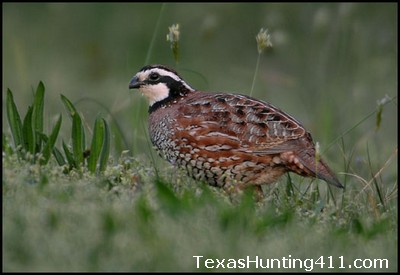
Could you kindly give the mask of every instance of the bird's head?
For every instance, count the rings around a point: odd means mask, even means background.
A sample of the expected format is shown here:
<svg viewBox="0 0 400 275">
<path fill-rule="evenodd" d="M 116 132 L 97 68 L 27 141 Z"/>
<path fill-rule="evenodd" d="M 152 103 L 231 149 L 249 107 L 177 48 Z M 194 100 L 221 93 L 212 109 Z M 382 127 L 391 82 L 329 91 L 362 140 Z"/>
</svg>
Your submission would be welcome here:
<svg viewBox="0 0 400 275">
<path fill-rule="evenodd" d="M 176 71 L 163 65 L 147 65 L 140 70 L 132 79 L 129 84 L 129 89 L 138 89 L 142 94 L 148 98 L 150 107 L 152 107 L 155 103 L 166 102 L 170 100 L 174 99 L 180 96 L 183 96 L 194 89 L 185 82 L 179 75 Z"/>
</svg>

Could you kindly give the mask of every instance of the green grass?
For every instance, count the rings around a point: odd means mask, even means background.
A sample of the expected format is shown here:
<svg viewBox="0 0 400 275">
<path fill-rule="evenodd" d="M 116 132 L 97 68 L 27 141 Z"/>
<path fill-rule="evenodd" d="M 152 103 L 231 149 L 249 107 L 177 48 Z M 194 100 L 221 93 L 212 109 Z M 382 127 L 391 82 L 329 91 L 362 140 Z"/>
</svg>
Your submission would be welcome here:
<svg viewBox="0 0 400 275">
<path fill-rule="evenodd" d="M 388 259 L 389 269 L 368 269 L 376 271 L 395 271 L 397 267 L 397 195 L 393 193 L 393 186 L 380 190 L 385 196 L 385 207 L 379 203 L 377 193 L 372 189 L 361 190 L 349 187 L 345 191 L 333 190 L 335 201 L 326 195 L 326 184 L 314 183 L 310 186 L 306 183 L 294 184 L 294 193 L 288 192 L 288 183 L 275 184 L 266 188 L 266 199 L 255 204 L 250 193 L 231 203 L 228 196 L 217 189 L 193 182 L 183 175 L 176 177 L 176 171 L 168 169 L 159 172 L 164 176 L 160 179 L 154 178 L 154 171 L 149 164 L 142 160 L 125 157 L 120 159 L 118 164 L 108 167 L 103 176 L 94 176 L 89 173 L 65 175 L 56 164 L 44 166 L 18 162 L 15 156 L 3 158 L 3 222 L 3 258 L 5 271 L 137 271 L 142 270 L 165 271 L 196 271 L 195 255 L 216 259 L 238 259 L 247 257 L 278 258 L 287 257 L 316 260 L 320 257 L 333 256 L 335 271 L 354 271 L 355 269 L 338 269 L 341 255 L 347 265 L 356 259 Z M 313 270 L 329 270 L 316 265 Z M 305 271 L 301 267 L 289 270 Z M 256 271 L 254 266 L 249 269 Z"/>
<path fill-rule="evenodd" d="M 207 271 L 204 265 L 197 269 L 195 256 L 220 260 L 254 258 L 272 259 L 293 258 L 314 261 L 313 271 L 397 271 L 398 242 L 397 107 L 397 14 L 395 4 L 67 4 L 22 4 L 6 3 L 3 10 L 3 71 L 3 271 Z M 137 95 L 126 91 L 129 80 L 144 63 L 174 64 L 175 60 L 165 36 L 171 24 L 180 24 L 178 72 L 196 88 L 218 91 L 235 91 L 268 101 L 300 119 L 321 147 L 321 156 L 328 161 L 346 187 L 343 191 L 332 187 L 322 181 L 306 179 L 291 174 L 264 188 L 265 198 L 259 202 L 254 201 L 251 193 L 235 196 L 194 181 L 159 158 L 151 147 L 147 131 L 147 103 Z M 256 34 L 261 27 L 269 29 L 274 47 L 262 55 L 257 54 Z M 353 262 L 360 258 L 367 265 L 378 259 L 388 259 L 388 268 L 354 268 Z M 274 267 L 273 271 L 306 271 L 305 267 L 288 269 Z M 237 271 L 263 271 L 252 266 Z M 65 108 L 70 120 L 58 116 Z M 88 148 L 91 153 L 88 160 L 84 155 Z M 99 110 L 104 111 L 108 117 L 99 116 Z M 41 153 L 46 155 L 45 161 L 39 161 Z M 36 89 L 30 88 L 43 79 Z M 329 256 L 334 268 L 329 268 Z"/>
</svg>

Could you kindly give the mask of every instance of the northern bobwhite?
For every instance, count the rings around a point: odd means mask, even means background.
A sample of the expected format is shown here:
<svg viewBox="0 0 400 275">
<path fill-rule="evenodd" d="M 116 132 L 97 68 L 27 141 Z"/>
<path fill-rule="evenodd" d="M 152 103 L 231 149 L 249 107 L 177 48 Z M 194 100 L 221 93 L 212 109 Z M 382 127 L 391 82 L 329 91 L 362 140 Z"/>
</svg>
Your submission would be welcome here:
<svg viewBox="0 0 400 275">
<path fill-rule="evenodd" d="M 163 65 L 149 65 L 142 68 L 129 83 L 129 89 L 137 89 L 149 99 L 149 130 L 152 143 L 157 149 L 162 157 L 166 159 L 171 163 L 186 168 L 190 175 L 197 180 L 203 180 L 214 186 L 225 187 L 233 185 L 242 189 L 250 185 L 260 185 L 274 182 L 286 172 L 293 172 L 302 176 L 319 178 L 337 187 L 344 188 L 335 175 L 323 160 L 316 160 L 315 146 L 311 136 L 296 119 L 268 103 L 243 95 L 228 93 L 213 93 L 196 90 L 189 85 L 179 76 L 177 72 Z"/>
</svg>

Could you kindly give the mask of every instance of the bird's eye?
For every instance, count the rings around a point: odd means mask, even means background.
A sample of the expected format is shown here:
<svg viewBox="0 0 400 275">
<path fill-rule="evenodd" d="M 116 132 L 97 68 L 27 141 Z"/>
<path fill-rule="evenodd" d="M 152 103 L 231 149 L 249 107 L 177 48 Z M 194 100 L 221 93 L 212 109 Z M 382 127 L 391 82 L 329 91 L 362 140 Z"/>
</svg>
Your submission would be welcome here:
<svg viewBox="0 0 400 275">
<path fill-rule="evenodd" d="M 149 76 L 149 80 L 154 81 L 158 80 L 160 76 L 159 74 L 154 72 L 153 74 L 152 72 Z"/>
</svg>

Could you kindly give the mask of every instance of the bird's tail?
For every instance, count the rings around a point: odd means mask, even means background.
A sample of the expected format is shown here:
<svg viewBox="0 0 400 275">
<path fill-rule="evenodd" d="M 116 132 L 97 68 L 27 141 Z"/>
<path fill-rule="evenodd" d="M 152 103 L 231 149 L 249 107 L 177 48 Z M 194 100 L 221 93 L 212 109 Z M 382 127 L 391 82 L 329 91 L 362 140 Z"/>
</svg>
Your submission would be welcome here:
<svg viewBox="0 0 400 275">
<path fill-rule="evenodd" d="M 316 156 L 315 149 L 313 148 L 308 148 L 308 149 L 298 153 L 298 158 L 300 163 L 313 173 L 312 177 L 313 176 L 321 179 L 339 188 L 345 188 L 338 179 L 334 173 L 324 161 L 320 157 L 319 160 Z"/>
</svg>

